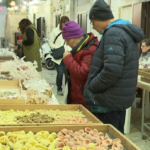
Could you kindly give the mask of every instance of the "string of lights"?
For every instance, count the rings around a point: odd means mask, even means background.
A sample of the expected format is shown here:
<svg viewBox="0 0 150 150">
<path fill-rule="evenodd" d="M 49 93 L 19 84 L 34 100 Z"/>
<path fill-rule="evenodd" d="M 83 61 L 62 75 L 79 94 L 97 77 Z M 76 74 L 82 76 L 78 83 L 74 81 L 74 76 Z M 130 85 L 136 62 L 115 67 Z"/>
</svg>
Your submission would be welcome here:
<svg viewBox="0 0 150 150">
<path fill-rule="evenodd" d="M 6 1 L 10 1 L 7 6 L 7 7 L 9 11 L 20 12 L 22 10 L 26 11 L 27 13 L 29 9 L 29 6 L 33 6 L 34 9 L 34 4 L 38 1 L 36 0 L 8 0 Z"/>
</svg>

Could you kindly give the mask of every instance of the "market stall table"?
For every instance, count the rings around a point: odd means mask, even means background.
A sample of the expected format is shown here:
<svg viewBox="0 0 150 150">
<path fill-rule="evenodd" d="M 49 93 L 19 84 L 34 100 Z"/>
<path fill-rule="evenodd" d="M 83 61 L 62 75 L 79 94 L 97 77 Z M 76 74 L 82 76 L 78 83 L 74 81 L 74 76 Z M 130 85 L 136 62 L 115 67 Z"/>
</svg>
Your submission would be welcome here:
<svg viewBox="0 0 150 150">
<path fill-rule="evenodd" d="M 150 130 L 150 123 L 146 123 L 144 117 L 144 116 L 148 117 L 149 116 L 150 108 L 149 96 L 150 88 L 150 83 L 148 83 L 141 81 L 141 76 L 138 76 L 138 78 L 137 87 L 143 89 L 142 104 L 142 122 L 141 126 L 142 138 L 145 138 L 144 131 L 144 127 L 145 127 Z"/>
</svg>

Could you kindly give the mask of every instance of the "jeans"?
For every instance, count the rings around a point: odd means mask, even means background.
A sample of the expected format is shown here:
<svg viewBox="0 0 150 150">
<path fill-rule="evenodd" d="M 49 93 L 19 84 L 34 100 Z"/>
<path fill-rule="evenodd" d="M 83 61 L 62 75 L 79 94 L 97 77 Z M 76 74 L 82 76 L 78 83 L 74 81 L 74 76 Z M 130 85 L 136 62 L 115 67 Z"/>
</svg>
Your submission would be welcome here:
<svg viewBox="0 0 150 150">
<path fill-rule="evenodd" d="M 122 133 L 124 134 L 124 127 L 125 119 L 126 111 L 113 111 L 109 113 L 93 113 L 95 116 L 105 124 L 110 124 L 114 126 L 116 128 Z"/>
<path fill-rule="evenodd" d="M 63 73 L 65 72 L 65 68 L 66 68 L 64 64 L 63 65 L 63 61 L 59 64 L 61 65 L 59 65 L 55 63 L 56 71 L 57 69 L 56 83 L 57 87 L 57 91 L 62 91 L 62 87 Z"/>
</svg>

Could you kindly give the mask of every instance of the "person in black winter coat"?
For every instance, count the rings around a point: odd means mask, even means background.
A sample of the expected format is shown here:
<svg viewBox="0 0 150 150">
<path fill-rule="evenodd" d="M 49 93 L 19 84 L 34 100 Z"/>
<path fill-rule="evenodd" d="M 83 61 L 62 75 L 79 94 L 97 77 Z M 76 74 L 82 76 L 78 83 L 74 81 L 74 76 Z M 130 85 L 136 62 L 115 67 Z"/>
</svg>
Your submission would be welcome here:
<svg viewBox="0 0 150 150">
<path fill-rule="evenodd" d="M 91 64 L 90 70 L 84 91 L 84 101 L 86 106 L 90 106 L 92 112 L 104 123 L 111 124 L 117 128 L 120 132 L 124 133 L 125 110 L 131 106 L 133 102 L 136 89 L 138 70 L 139 49 L 137 43 L 141 42 L 144 37 L 143 30 L 135 25 L 132 25 L 129 21 L 120 19 L 115 20 L 109 6 L 104 0 L 97 0 L 92 7 L 89 14 L 90 19 L 94 29 L 102 35 L 96 51 L 94 54 Z"/>
</svg>

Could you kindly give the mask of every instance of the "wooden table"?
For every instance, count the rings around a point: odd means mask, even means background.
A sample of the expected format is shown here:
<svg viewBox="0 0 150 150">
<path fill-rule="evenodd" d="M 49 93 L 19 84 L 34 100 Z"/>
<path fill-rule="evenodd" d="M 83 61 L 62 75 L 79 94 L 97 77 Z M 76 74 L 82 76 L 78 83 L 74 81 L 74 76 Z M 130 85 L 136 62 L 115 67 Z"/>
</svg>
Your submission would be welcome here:
<svg viewBox="0 0 150 150">
<path fill-rule="evenodd" d="M 142 89 L 143 91 L 142 102 L 143 100 L 142 105 L 142 121 L 141 128 L 142 136 L 143 140 L 145 138 L 144 131 L 144 127 L 145 127 L 150 130 L 150 123 L 146 123 L 144 117 L 146 115 L 146 117 L 150 116 L 149 111 L 150 113 L 150 106 L 149 97 L 150 87 L 150 83 L 148 83 L 141 81 L 141 76 L 138 76 L 138 78 L 137 87 Z M 145 113 L 146 111 L 146 114 Z"/>
</svg>

